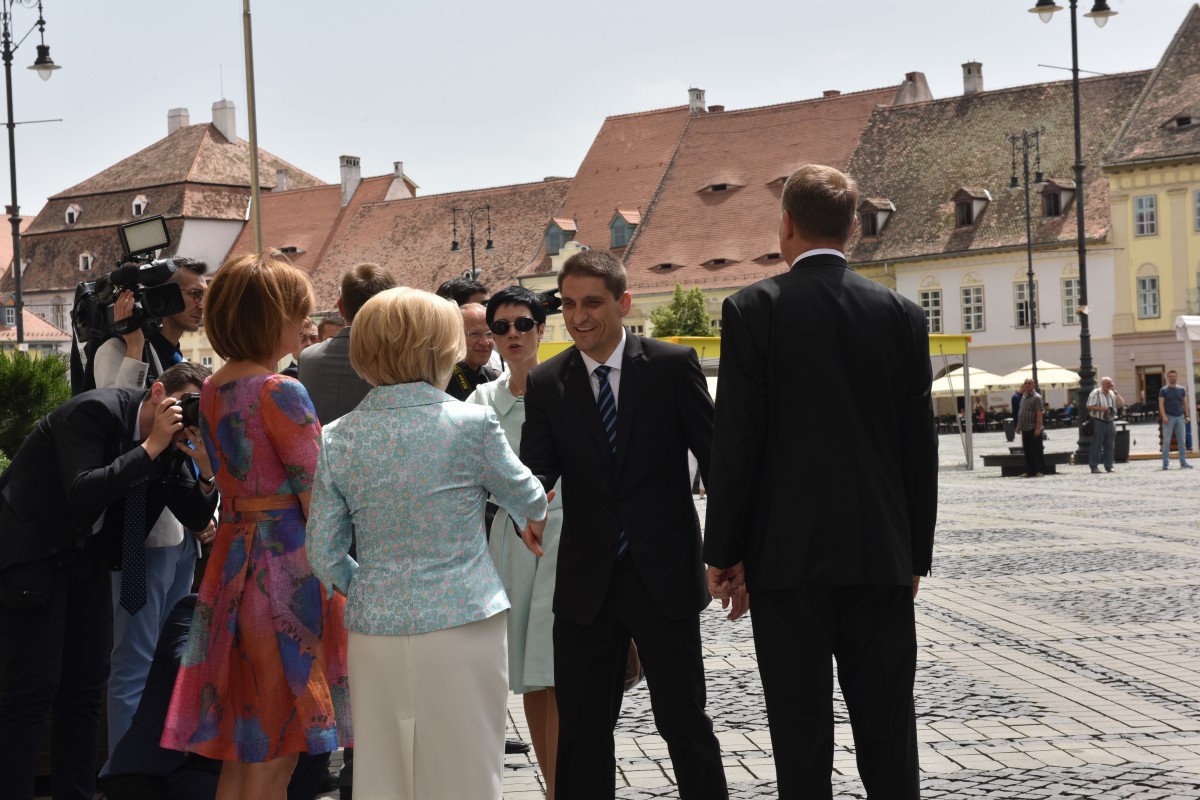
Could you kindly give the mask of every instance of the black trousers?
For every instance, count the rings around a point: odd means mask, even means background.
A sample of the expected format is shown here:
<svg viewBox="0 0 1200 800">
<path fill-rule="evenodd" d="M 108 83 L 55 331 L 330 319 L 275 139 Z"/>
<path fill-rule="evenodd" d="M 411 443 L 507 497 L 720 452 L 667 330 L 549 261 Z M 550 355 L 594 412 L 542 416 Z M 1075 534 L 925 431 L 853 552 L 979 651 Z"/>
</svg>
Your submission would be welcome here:
<svg viewBox="0 0 1200 800">
<path fill-rule="evenodd" d="M 1041 436 L 1035 436 L 1034 431 L 1021 431 L 1022 445 L 1027 468 L 1027 474 L 1032 475 L 1045 472 L 1044 461 L 1044 443 Z"/>
<path fill-rule="evenodd" d="M 112 636 L 112 614 L 110 577 L 97 547 L 71 550 L 54 560 L 48 605 L 40 609 L 19 609 L 0 606 L 0 653 L 4 654 L 0 680 L 0 776 L 4 776 L 0 794 L 5 800 L 28 800 L 33 797 L 37 749 L 45 720 L 52 716 L 51 763 L 53 800 L 91 800 L 94 794 L 103 689 L 108 679 Z"/>
<path fill-rule="evenodd" d="M 817 586 L 778 591 L 752 592 L 751 620 L 766 704 L 780 800 L 832 798 L 833 735 L 832 660 L 837 659 L 837 675 L 849 713 L 860 777 L 870 800 L 911 800 L 919 797 L 919 775 L 913 695 L 916 658 L 916 636 L 911 586 Z"/>
<path fill-rule="evenodd" d="M 706 693 L 698 614 L 676 621 L 665 616 L 654 603 L 631 557 L 627 556 L 615 563 L 606 599 L 596 619 L 587 625 L 577 625 L 557 616 L 554 625 L 554 665 L 559 724 L 556 794 L 564 800 L 611 800 L 615 795 L 614 726 L 619 713 L 630 638 L 636 643 L 646 676 L 656 726 L 667 744 L 681 800 L 725 800 L 728 796 L 719 745 L 705 711 Z"/>
</svg>

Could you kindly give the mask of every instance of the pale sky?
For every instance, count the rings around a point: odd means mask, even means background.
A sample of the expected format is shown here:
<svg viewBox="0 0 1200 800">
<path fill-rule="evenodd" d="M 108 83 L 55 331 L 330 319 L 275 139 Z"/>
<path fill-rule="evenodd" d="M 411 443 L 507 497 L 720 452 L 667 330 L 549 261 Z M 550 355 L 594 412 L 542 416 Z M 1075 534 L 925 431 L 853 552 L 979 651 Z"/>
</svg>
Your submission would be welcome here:
<svg viewBox="0 0 1200 800">
<path fill-rule="evenodd" d="M 981 60 L 986 89 L 1070 78 L 1070 72 L 1042 66 L 1070 67 L 1070 25 L 1066 10 L 1045 25 L 1027 11 L 1034 0 L 852 0 L 784 3 L 777 0 L 615 0 L 581 3 L 537 0 L 430 2 L 422 0 L 252 0 L 259 146 L 328 182 L 339 181 L 338 156 L 359 155 L 364 176 L 388 174 L 398 159 L 425 194 L 541 180 L 548 175 L 573 176 L 605 116 L 686 104 L 689 85 L 706 89 L 708 103 L 735 109 L 813 98 L 828 88 L 848 92 L 897 85 L 908 71 L 923 71 L 936 98 L 962 93 L 962 62 Z M 25 68 L 36 58 L 36 30 L 14 55 L 14 105 L 16 122 L 62 117 L 62 122 L 17 125 L 18 194 L 24 214 L 36 213 L 47 199 L 165 136 L 168 108 L 187 107 L 192 123 L 211 121 L 211 104 L 223 95 L 237 104 L 239 137 L 248 136 L 242 4 L 239 0 L 43 0 L 47 43 L 60 68 L 47 83 Z M 1080 0 L 1080 67 L 1106 73 L 1153 68 L 1191 7 L 1191 0 L 1108 0 L 1117 15 L 1102 30 L 1083 16 L 1092 0 Z M 35 24 L 38 10 L 19 6 L 14 12 L 15 39 Z M 2 158 L 2 203 L 11 203 L 7 158 Z"/>
</svg>

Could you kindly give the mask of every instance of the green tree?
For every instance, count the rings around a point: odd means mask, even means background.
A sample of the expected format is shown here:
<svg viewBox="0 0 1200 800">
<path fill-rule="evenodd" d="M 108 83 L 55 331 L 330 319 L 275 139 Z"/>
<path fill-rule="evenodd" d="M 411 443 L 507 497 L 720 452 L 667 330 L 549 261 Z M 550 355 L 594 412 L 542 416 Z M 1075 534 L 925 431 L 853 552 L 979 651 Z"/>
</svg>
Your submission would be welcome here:
<svg viewBox="0 0 1200 800">
<path fill-rule="evenodd" d="M 11 460 L 27 436 L 40 419 L 70 397 L 71 391 L 67 376 L 69 363 L 65 355 L 57 353 L 36 357 L 17 351 L 0 351 L 0 454 Z"/>
<path fill-rule="evenodd" d="M 653 335 L 660 338 L 672 336 L 707 336 L 712 334 L 711 326 L 712 319 L 707 310 L 703 291 L 697 287 L 686 291 L 677 283 L 671 301 L 652 310 L 650 317 Z"/>
</svg>

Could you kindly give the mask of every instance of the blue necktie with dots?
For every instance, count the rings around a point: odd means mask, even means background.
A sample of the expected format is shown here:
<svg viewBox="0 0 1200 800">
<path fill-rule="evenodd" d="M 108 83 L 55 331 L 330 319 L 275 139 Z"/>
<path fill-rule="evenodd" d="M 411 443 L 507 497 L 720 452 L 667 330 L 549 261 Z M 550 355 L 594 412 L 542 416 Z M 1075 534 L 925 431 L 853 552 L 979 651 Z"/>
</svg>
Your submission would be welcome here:
<svg viewBox="0 0 1200 800">
<path fill-rule="evenodd" d="M 121 558 L 122 570 L 119 603 L 131 615 L 135 615 L 145 606 L 147 599 L 147 590 L 145 561 L 147 481 L 141 481 L 132 487 L 125 500 L 125 523 L 122 544 L 122 554 Z"/>
<path fill-rule="evenodd" d="M 602 365 L 595 368 L 593 373 L 598 379 L 599 387 L 597 402 L 602 423 L 608 439 L 612 453 L 616 455 L 617 425 L 617 408 L 615 398 L 607 378 L 613 367 Z M 617 539 L 617 549 L 615 558 L 619 559 L 628 551 L 629 543 L 623 530 L 618 532 Z"/>
</svg>

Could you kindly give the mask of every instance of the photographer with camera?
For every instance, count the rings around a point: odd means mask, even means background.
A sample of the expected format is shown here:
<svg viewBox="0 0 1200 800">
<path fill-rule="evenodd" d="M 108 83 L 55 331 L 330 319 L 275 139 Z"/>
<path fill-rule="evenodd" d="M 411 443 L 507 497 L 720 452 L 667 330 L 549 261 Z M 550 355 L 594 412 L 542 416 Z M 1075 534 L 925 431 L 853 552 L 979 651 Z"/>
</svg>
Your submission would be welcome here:
<svg viewBox="0 0 1200 800">
<path fill-rule="evenodd" d="M 212 540 L 216 527 L 210 520 L 205 528 L 192 534 L 165 508 L 146 539 L 145 549 L 147 599 L 144 608 L 131 612 L 120 606 L 122 572 L 112 572 L 113 644 L 107 703 L 108 750 L 110 755 L 129 727 L 141 697 L 163 620 L 180 599 L 191 592 L 200 544 Z M 161 319 L 161 331 L 147 335 L 140 325 L 122 336 L 112 336 L 97 349 L 90 366 L 97 387 L 141 387 L 154 381 L 164 368 L 182 361 L 179 345 L 183 333 L 197 331 L 202 321 L 207 269 L 205 262 L 179 257 L 172 259 L 176 268 L 169 282 L 178 285 L 184 300 L 184 310 Z M 117 295 L 113 306 L 114 326 L 133 317 L 136 309 L 134 292 L 126 288 Z"/>
<path fill-rule="evenodd" d="M 0 774 L 5 798 L 32 798 L 40 730 L 53 708 L 52 793 L 55 798 L 92 798 L 94 790 L 101 696 L 108 676 L 112 629 L 108 568 L 120 564 L 125 578 L 120 606 L 136 611 L 145 602 L 144 543 L 152 523 L 166 506 L 189 528 L 204 528 L 217 501 L 211 466 L 195 425 L 184 428 L 185 408 L 179 401 L 188 392 L 198 392 L 210 370 L 185 362 L 167 370 L 151 388 L 103 388 L 84 392 L 68 400 L 38 423 L 0 478 L 0 653 L 4 654 L 0 683 Z"/>
</svg>

